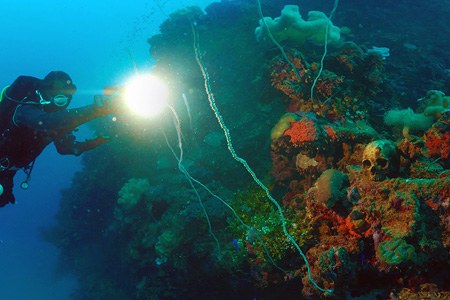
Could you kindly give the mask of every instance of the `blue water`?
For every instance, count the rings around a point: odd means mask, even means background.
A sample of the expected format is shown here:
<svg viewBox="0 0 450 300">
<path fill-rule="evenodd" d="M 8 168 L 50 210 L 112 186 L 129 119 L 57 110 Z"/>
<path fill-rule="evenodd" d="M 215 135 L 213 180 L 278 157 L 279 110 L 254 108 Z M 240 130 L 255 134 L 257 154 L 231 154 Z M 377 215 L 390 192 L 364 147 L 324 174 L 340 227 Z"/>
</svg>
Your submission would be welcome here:
<svg viewBox="0 0 450 300">
<path fill-rule="evenodd" d="M 160 23 L 174 10 L 189 5 L 197 5 L 203 8 L 212 1 L 202 0 L 182 1 L 178 0 L 154 1 L 135 0 L 131 1 L 67 1 L 45 0 L 38 1 L 20 0 L 10 1 L 0 0 L 2 15 L 0 21 L 0 31 L 2 39 L 0 62 L 0 83 L 2 87 L 10 83 L 19 75 L 43 77 L 51 70 L 64 70 L 71 75 L 78 88 L 77 95 L 72 103 L 73 107 L 90 103 L 93 95 L 107 85 L 118 84 L 132 72 L 135 63 L 140 71 L 150 68 L 152 63 L 148 54 L 147 38 L 158 32 Z M 40 229 L 54 223 L 53 217 L 58 208 L 59 194 L 62 189 L 69 186 L 74 172 L 80 168 L 80 158 L 69 156 L 63 157 L 57 154 L 53 146 L 49 146 L 36 162 L 29 188 L 26 192 L 16 188 L 15 192 L 17 203 L 0 209 L 0 299 L 13 300 L 69 299 L 70 294 L 77 284 L 73 278 L 56 276 L 57 249 L 40 239 Z M 15 179 L 17 187 L 23 177 L 19 172 Z"/>
</svg>

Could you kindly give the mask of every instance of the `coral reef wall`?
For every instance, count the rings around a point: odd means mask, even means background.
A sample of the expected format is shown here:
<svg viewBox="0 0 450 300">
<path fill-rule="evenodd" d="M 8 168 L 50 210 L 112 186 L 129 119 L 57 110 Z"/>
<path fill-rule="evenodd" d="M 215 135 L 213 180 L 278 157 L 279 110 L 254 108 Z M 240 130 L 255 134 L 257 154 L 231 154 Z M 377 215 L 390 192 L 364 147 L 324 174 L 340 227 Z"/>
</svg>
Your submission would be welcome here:
<svg viewBox="0 0 450 300">
<path fill-rule="evenodd" d="M 161 33 L 149 38 L 150 54 L 156 62 L 154 72 L 168 83 L 172 92 L 171 104 L 179 116 L 183 149 L 182 168 L 177 164 L 177 136 L 172 115 L 146 122 L 125 114 L 118 116 L 113 128 L 104 121 L 96 125 L 99 133 L 114 136 L 112 143 L 83 155 L 83 169 L 75 176 L 71 187 L 63 192 L 56 225 L 43 231 L 44 237 L 61 249 L 61 271 L 75 274 L 80 283 L 73 300 L 130 299 L 316 299 L 324 298 L 417 299 L 429 297 L 444 299 L 449 296 L 448 286 L 450 165 L 450 116 L 446 94 L 450 94 L 449 51 L 448 1 L 415 2 L 405 1 L 341 1 L 332 23 L 340 28 L 341 39 L 329 47 L 320 73 L 323 45 L 306 42 L 300 46 L 283 41 L 284 56 L 269 39 L 257 42 L 255 34 L 260 18 L 256 1 L 236 1 L 213 2 L 204 12 L 194 6 L 172 13 L 161 26 Z M 283 209 L 286 229 L 305 253 L 310 265 L 311 278 L 300 255 L 283 230 L 278 210 L 251 177 L 232 157 L 223 133 L 209 104 L 203 76 L 196 59 L 196 53 L 201 56 L 213 95 L 231 135 L 235 151 L 247 161 Z M 431 126 L 410 128 L 397 120 L 386 125 L 383 118 L 388 110 L 408 108 L 430 121 Z M 277 18 L 288 1 L 261 1 L 264 15 Z M 302 16 L 311 10 L 330 12 L 333 1 L 310 1 L 299 7 Z M 373 47 L 389 47 L 389 56 L 380 55 Z M 322 288 L 333 290 L 333 294 L 322 292 L 314 286 L 311 277 Z M 429 32 L 439 33 L 439 40 Z"/>
</svg>

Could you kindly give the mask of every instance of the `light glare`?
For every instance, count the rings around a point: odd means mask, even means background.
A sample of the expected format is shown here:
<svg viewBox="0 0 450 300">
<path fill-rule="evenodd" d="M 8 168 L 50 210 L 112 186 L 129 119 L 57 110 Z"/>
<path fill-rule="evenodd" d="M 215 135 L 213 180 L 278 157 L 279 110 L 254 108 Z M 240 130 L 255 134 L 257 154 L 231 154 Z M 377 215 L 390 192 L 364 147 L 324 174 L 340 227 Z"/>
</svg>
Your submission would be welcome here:
<svg viewBox="0 0 450 300">
<path fill-rule="evenodd" d="M 144 75 L 138 75 L 130 79 L 126 85 L 125 90 L 125 99 L 127 104 L 131 111 L 141 116 L 150 117 L 159 114 L 167 106 L 168 90 L 166 85 L 160 80 L 154 76 L 148 74 Z"/>
</svg>

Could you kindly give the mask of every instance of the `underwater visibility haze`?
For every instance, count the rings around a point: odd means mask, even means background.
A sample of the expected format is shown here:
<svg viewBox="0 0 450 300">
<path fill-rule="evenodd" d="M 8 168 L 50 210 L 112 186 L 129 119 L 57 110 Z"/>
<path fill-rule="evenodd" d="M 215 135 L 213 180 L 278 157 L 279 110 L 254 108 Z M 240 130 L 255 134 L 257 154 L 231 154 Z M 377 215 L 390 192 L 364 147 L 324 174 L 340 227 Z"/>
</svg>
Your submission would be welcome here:
<svg viewBox="0 0 450 300">
<path fill-rule="evenodd" d="M 8 276 L 0 285 L 1 299 L 143 300 L 158 299 L 449 299 L 450 191 L 450 1 L 322 0 L 318 1 L 224 0 L 215 2 L 187 1 L 144 1 L 126 5 L 120 1 L 56 5 L 47 7 L 69 24 L 67 29 L 57 21 L 15 42 L 24 44 L 20 48 L 6 47 L 1 76 L 4 86 L 20 74 L 41 76 L 54 68 L 68 71 L 79 87 L 77 104 L 86 104 L 107 85 L 123 86 L 129 76 L 150 73 L 166 86 L 167 100 L 159 114 L 148 117 L 128 111 L 103 118 L 78 134 L 110 135 L 112 141 L 77 158 L 58 156 L 53 149 L 45 152 L 37 162 L 29 191 L 17 191 L 18 204 L 1 208 L 0 266 Z M 147 103 L 163 98 L 162 92 L 146 94 L 133 85 L 133 101 L 144 95 Z M 36 280 L 36 274 L 46 275 L 28 296 L 19 288 Z M 47 16 L 47 10 L 38 7 L 28 15 Z M 24 12 L 10 8 L 10 17 Z"/>
</svg>

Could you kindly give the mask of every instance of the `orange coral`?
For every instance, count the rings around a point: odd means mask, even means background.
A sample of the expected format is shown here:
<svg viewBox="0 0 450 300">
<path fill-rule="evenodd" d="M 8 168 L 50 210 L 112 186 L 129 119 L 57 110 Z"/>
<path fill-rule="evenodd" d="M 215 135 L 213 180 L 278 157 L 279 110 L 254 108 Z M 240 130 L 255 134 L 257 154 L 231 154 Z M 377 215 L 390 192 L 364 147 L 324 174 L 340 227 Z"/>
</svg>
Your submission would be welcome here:
<svg viewBox="0 0 450 300">
<path fill-rule="evenodd" d="M 445 112 L 438 121 L 434 123 L 432 127 L 424 134 L 423 139 L 425 142 L 425 146 L 428 151 L 424 154 L 428 156 L 434 156 L 445 160 L 450 157 L 450 112 Z"/>
<path fill-rule="evenodd" d="M 334 94 L 336 90 L 343 81 L 343 77 L 337 76 L 330 74 L 324 78 L 318 80 L 316 85 L 315 88 L 316 92 L 326 98 L 330 97 Z"/>
<path fill-rule="evenodd" d="M 343 54 L 341 55 L 336 56 L 336 60 L 342 65 L 347 68 L 350 72 L 353 72 L 354 68 L 354 63 L 350 57 L 350 56 Z"/>
<path fill-rule="evenodd" d="M 440 133 L 435 130 L 429 130 L 425 135 L 425 139 L 426 147 L 428 150 L 427 154 L 431 156 L 436 155 L 443 159 L 447 159 L 450 154 L 450 133 Z"/>
<path fill-rule="evenodd" d="M 305 142 L 310 142 L 318 140 L 318 132 L 313 120 L 306 117 L 301 120 L 296 122 L 292 122 L 289 127 L 283 134 L 290 137 L 291 142 L 295 144 L 299 144 Z"/>
<path fill-rule="evenodd" d="M 326 133 L 330 139 L 332 141 L 336 140 L 338 137 L 337 133 L 334 127 L 329 125 L 326 125 L 322 127 L 324 128 Z"/>
</svg>

